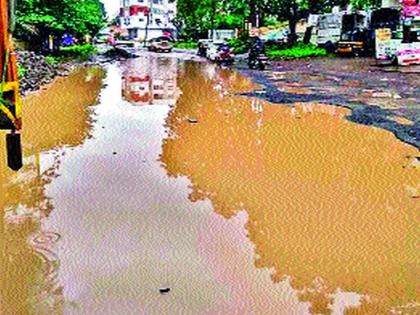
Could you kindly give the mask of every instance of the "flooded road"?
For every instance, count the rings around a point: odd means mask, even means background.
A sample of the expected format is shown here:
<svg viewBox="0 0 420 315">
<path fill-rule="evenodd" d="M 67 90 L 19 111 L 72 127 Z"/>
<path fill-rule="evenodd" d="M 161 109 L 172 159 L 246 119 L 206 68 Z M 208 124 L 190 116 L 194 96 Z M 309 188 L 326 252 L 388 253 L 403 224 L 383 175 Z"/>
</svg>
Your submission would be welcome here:
<svg viewBox="0 0 420 315">
<path fill-rule="evenodd" d="M 285 60 L 274 62 L 270 71 L 250 71 L 243 65 L 239 67 L 240 71 L 250 76 L 265 88 L 259 93 L 248 93 L 248 95 L 257 97 L 275 103 L 284 105 L 302 102 L 317 102 L 351 109 L 351 114 L 346 117 L 350 121 L 391 131 L 399 139 L 420 149 L 420 66 L 400 67 L 377 67 L 375 60 L 370 58 L 332 58 L 328 57 L 296 60 Z"/>
<path fill-rule="evenodd" d="M 349 122 L 343 118 L 350 112 L 341 108 L 312 103 L 297 104 L 293 107 L 277 105 L 234 94 L 253 90 L 256 86 L 237 72 L 208 64 L 148 56 L 108 66 L 105 75 L 98 69 L 82 69 L 68 78 L 58 80 L 46 90 L 26 99 L 25 169 L 16 174 L 7 171 L 1 155 L 1 207 L 4 211 L 0 232 L 1 247 L 0 314 L 345 314 L 388 314 L 394 307 L 406 314 L 418 314 L 418 242 L 417 238 L 420 189 L 419 150 L 399 141 L 390 132 Z M 159 288 L 171 288 L 168 295 L 159 294 Z"/>
</svg>

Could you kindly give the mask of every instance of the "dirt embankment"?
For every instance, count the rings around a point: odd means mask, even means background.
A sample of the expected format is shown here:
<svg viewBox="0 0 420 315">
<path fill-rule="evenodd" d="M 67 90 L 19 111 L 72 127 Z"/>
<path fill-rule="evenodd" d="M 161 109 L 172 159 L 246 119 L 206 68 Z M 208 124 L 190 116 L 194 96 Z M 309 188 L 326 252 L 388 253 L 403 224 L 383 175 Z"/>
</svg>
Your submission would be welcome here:
<svg viewBox="0 0 420 315">
<path fill-rule="evenodd" d="M 35 52 L 25 51 L 18 51 L 17 56 L 20 68 L 20 83 L 21 93 L 25 94 L 31 91 L 37 90 L 43 85 L 51 82 L 57 75 L 67 73 L 64 66 L 55 66 L 47 62 L 45 57 L 41 55 L 37 55 Z"/>
<path fill-rule="evenodd" d="M 17 52 L 17 56 L 20 69 L 20 88 L 21 94 L 25 95 L 29 92 L 39 90 L 42 86 L 51 82 L 58 76 L 67 76 L 74 70 L 79 67 L 84 66 L 88 67 L 93 66 L 100 66 L 109 62 L 127 59 L 136 57 L 123 49 L 109 49 L 104 53 L 90 56 L 87 60 L 73 59 L 67 59 L 64 61 L 56 61 L 52 58 L 50 62 L 48 61 L 48 57 L 31 51 L 19 50 Z"/>
</svg>

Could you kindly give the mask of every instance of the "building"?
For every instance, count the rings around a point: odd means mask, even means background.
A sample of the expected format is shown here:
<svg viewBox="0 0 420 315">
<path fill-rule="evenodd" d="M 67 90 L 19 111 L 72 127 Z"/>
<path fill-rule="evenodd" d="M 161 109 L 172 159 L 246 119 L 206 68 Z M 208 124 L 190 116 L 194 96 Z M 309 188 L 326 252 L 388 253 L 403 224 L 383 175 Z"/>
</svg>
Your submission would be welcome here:
<svg viewBox="0 0 420 315">
<path fill-rule="evenodd" d="M 176 37 L 176 29 L 174 25 L 174 20 L 176 16 L 176 0 L 121 0 L 120 13 L 120 22 L 121 28 L 126 29 L 130 38 L 141 40 L 147 40 L 169 34 L 173 37 Z"/>
</svg>

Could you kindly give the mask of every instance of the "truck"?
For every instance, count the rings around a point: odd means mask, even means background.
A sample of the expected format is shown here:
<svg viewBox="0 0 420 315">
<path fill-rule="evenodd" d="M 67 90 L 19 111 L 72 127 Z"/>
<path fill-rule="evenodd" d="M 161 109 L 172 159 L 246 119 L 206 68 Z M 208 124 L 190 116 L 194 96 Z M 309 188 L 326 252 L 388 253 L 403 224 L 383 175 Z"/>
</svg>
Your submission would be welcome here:
<svg viewBox="0 0 420 315">
<path fill-rule="evenodd" d="M 330 52 L 334 52 L 340 39 L 342 26 L 342 20 L 343 12 L 334 12 L 332 13 L 317 15 L 311 15 L 309 18 L 310 24 L 314 25 L 313 31 L 315 35 L 313 38 L 312 42 L 318 46 L 326 48 Z"/>
<path fill-rule="evenodd" d="M 341 36 L 342 24 L 342 19 L 345 11 L 339 9 L 341 8 L 337 6 L 333 8 L 332 13 L 320 14 L 310 14 L 308 20 L 308 26 L 311 30 L 310 42 L 320 47 L 324 47 L 330 52 L 334 52 L 336 49 Z"/>
</svg>

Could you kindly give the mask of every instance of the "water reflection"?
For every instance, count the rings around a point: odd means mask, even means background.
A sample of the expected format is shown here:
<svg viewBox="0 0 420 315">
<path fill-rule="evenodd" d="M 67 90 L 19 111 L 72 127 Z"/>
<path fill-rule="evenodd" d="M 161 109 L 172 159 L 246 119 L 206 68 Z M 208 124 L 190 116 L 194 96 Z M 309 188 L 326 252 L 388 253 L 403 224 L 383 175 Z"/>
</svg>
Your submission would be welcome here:
<svg viewBox="0 0 420 315">
<path fill-rule="evenodd" d="M 420 208 L 415 192 L 420 188 L 420 170 L 412 163 L 419 154 L 418 150 L 398 141 L 391 133 L 350 123 L 342 118 L 349 113 L 346 109 L 318 104 L 296 104 L 293 108 L 273 105 L 261 101 L 233 96 L 229 86 L 246 87 L 246 79 L 228 70 L 218 70 L 216 76 L 207 76 L 207 66 L 189 65 L 179 83 L 183 93 L 167 120 L 170 137 L 164 141 L 162 160 L 170 176 L 187 176 L 192 183 L 191 201 L 210 199 L 215 210 L 226 218 L 231 218 L 244 209 L 249 217 L 245 227 L 251 240 L 255 245 L 255 266 L 259 268 L 275 268 L 272 277 L 275 282 L 283 281 L 286 274 L 290 277 L 292 286 L 300 291 L 301 298 L 312 301 L 312 312 L 340 314 L 344 301 L 350 306 L 349 313 L 372 314 L 386 314 L 394 307 L 405 306 L 418 300 L 415 264 L 418 259 L 415 228 Z M 418 306 L 411 304 L 411 312 L 418 312 Z M 194 117 L 197 123 L 192 124 L 188 117 Z"/>
<path fill-rule="evenodd" d="M 58 174 L 62 156 L 61 150 L 52 150 L 62 145 L 73 146 L 78 145 L 87 137 L 91 123 L 91 112 L 87 106 L 94 104 L 101 85 L 103 72 L 98 69 L 80 69 L 67 78 L 55 81 L 47 90 L 27 97 L 24 102 L 25 127 L 23 131 L 24 159 L 24 167 L 17 173 L 12 172 L 5 166 L 4 135 L 0 137 L 0 206 L 2 212 L 0 224 L 0 241 L 1 245 L 0 260 L 1 271 L 0 282 L 0 313 L 13 315 L 22 314 L 62 314 L 64 310 L 64 300 L 61 286 L 58 281 L 59 260 L 56 247 L 61 235 L 43 227 L 41 221 L 49 217 L 54 208 L 46 193 L 46 187 Z M 73 93 L 77 89 L 79 93 Z"/>
<path fill-rule="evenodd" d="M 384 131 L 357 126 L 342 119 L 347 110 L 315 104 L 298 104 L 292 108 L 271 105 L 258 100 L 233 95 L 256 87 L 238 73 L 211 65 L 182 62 L 174 65 L 175 60 L 148 57 L 110 66 L 99 104 L 94 113 L 87 108 L 96 100 L 101 84 L 102 73 L 84 69 L 73 77 L 59 81 L 46 91 L 26 100 L 34 106 L 26 106 L 26 168 L 15 176 L 0 163 L 1 196 L 0 205 L 6 213 L 0 225 L 1 314 L 244 314 L 298 314 L 321 313 L 386 313 L 392 307 L 415 301 L 415 213 L 419 209 L 414 196 L 419 180 L 417 151 L 401 143 Z M 148 75 L 148 103 L 160 106 L 136 106 L 144 93 L 138 83 Z M 178 71 L 172 98 L 170 84 L 158 82 L 167 71 Z M 160 296 L 158 289 L 167 286 L 171 287 L 170 295 Z M 154 85 L 159 92 L 163 97 L 152 98 Z M 123 86 L 126 103 L 116 92 Z"/>
<path fill-rule="evenodd" d="M 171 106 L 175 105 L 177 99 L 179 95 L 177 84 L 177 77 L 178 61 L 174 58 L 150 58 L 131 59 L 126 63 L 123 75 L 123 87 L 122 89 L 124 98 L 133 105 L 148 105 L 167 104 Z"/>
</svg>

